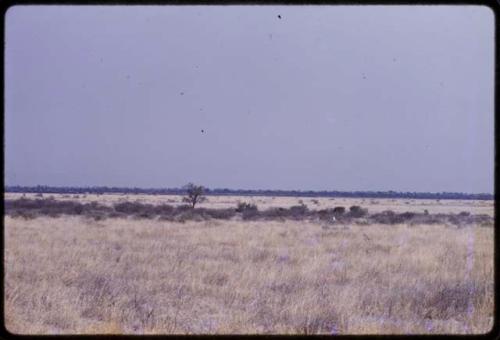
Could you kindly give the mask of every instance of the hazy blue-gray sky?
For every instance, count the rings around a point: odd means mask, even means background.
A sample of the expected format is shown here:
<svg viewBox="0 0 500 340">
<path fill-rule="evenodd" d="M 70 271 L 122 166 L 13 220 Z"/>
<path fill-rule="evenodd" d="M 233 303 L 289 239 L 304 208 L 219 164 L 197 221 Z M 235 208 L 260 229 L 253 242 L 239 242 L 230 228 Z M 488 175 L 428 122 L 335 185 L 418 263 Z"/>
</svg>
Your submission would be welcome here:
<svg viewBox="0 0 500 340">
<path fill-rule="evenodd" d="M 5 169 L 7 185 L 20 185 L 177 187 L 191 181 L 210 187 L 331 190 L 377 190 L 493 192 L 494 154 L 494 15 L 489 8 L 476 6 L 298 6 L 231 6 L 141 7 L 19 6 L 9 9 L 6 19 L 5 82 Z"/>
</svg>

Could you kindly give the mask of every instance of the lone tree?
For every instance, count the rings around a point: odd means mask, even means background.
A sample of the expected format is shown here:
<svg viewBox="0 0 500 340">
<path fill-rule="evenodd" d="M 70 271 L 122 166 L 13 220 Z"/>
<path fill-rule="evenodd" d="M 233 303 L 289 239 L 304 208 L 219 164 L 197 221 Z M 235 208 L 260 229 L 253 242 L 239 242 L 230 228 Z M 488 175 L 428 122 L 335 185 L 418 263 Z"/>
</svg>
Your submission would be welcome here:
<svg viewBox="0 0 500 340">
<path fill-rule="evenodd" d="M 193 210 L 195 206 L 195 205 L 206 200 L 206 197 L 202 196 L 204 195 L 204 187 L 202 186 L 198 186 L 192 183 L 188 183 L 184 188 L 186 191 L 187 195 L 188 196 L 183 198 L 183 202 L 186 202 L 192 205 Z"/>
</svg>

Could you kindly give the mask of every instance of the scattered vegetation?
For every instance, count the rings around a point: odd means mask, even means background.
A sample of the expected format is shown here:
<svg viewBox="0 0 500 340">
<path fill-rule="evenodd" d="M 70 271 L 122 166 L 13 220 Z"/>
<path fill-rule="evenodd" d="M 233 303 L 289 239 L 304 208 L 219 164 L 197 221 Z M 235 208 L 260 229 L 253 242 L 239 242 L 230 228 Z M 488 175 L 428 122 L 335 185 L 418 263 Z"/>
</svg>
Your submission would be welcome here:
<svg viewBox="0 0 500 340">
<path fill-rule="evenodd" d="M 56 200 L 52 198 L 36 199 L 19 198 L 15 200 L 5 200 L 5 214 L 17 218 L 31 219 L 40 216 L 59 217 L 63 215 L 77 215 L 97 220 L 116 217 L 129 217 L 143 219 L 157 219 L 183 222 L 190 220 L 200 221 L 212 219 L 225 219 L 240 218 L 244 220 L 299 220 L 326 221 L 338 223 L 378 224 L 450 224 L 460 226 L 474 224 L 485 226 L 493 226 L 494 217 L 484 214 L 471 214 L 467 212 L 461 212 L 457 214 L 430 214 L 427 210 L 423 213 L 408 212 L 398 213 L 389 210 L 377 213 L 369 214 L 367 209 L 357 206 L 351 206 L 346 213 L 346 208 L 339 206 L 332 209 L 310 210 L 305 204 L 292 206 L 288 208 L 274 207 L 264 210 L 259 210 L 255 204 L 241 202 L 234 208 L 217 209 L 201 208 L 195 208 L 194 197 L 188 205 L 175 206 L 167 204 L 159 204 L 159 205 L 128 201 L 115 203 L 112 207 L 94 202 L 84 203 L 68 200 Z M 198 195 L 195 202 L 200 202 L 200 196 Z"/>
<path fill-rule="evenodd" d="M 258 210 L 257 205 L 244 202 L 239 202 L 235 211 L 238 213 L 241 213 L 243 219 L 246 220 L 250 220 L 255 219 L 258 215 L 259 214 Z"/>
<path fill-rule="evenodd" d="M 351 206 L 348 213 L 350 217 L 352 217 L 357 218 L 366 216 L 368 214 L 368 210 L 355 205 L 353 206 Z"/>
<path fill-rule="evenodd" d="M 345 207 L 338 206 L 340 207 L 335 207 L 333 210 L 333 214 L 337 216 L 343 215 L 344 214 L 346 209 L 345 208 Z"/>
</svg>

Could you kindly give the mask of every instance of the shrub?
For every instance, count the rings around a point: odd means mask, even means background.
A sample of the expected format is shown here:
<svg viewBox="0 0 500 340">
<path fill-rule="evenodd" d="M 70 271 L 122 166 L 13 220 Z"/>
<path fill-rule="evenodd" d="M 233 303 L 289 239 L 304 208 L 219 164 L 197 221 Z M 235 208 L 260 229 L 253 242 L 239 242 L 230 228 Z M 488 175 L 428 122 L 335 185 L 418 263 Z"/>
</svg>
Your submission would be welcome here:
<svg viewBox="0 0 500 340">
<path fill-rule="evenodd" d="M 317 211 L 316 210 L 316 215 L 320 220 L 327 221 L 331 221 L 334 216 L 335 216 L 334 209 L 322 209 Z"/>
<path fill-rule="evenodd" d="M 288 218 L 293 218 L 291 219 L 299 220 L 304 218 L 314 213 L 308 210 L 307 206 L 303 205 L 297 205 L 289 208 L 288 209 L 280 207 L 276 208 L 271 208 L 266 210 L 262 212 L 262 216 L 267 219 L 273 219 L 277 218 L 281 220 Z"/>
<path fill-rule="evenodd" d="M 186 210 L 175 216 L 174 220 L 176 221 L 183 222 L 190 220 L 197 221 L 202 221 L 206 219 L 200 214 L 200 210 L 196 210 L 192 209 L 189 205 L 189 209 Z"/>
<path fill-rule="evenodd" d="M 115 211 L 127 214 L 135 214 L 140 213 L 143 209 L 143 204 L 135 202 L 121 202 L 114 205 L 114 209 Z"/>
<path fill-rule="evenodd" d="M 487 215 L 472 215 L 468 212 L 463 211 L 456 215 L 453 215 L 449 217 L 449 221 L 454 224 L 456 225 L 473 224 L 480 224 L 484 222 L 487 222 L 491 218 Z M 493 221 L 492 217 L 490 221 Z"/>
<path fill-rule="evenodd" d="M 425 214 L 415 214 L 415 216 L 411 219 L 410 223 L 411 225 L 418 224 L 445 224 L 447 220 L 447 219 L 446 215 L 442 214 L 437 214 L 433 215 L 423 213 Z"/>
<path fill-rule="evenodd" d="M 80 204 L 76 205 L 75 205 L 73 209 L 74 213 L 78 215 L 82 214 L 83 210 L 83 206 Z"/>
<path fill-rule="evenodd" d="M 156 215 L 153 210 L 150 210 L 146 209 L 133 216 L 136 218 L 151 219 L 155 217 Z"/>
<path fill-rule="evenodd" d="M 94 219 L 96 221 L 104 220 L 106 218 L 106 214 L 100 211 L 89 211 L 86 215 L 86 217 Z"/>
<path fill-rule="evenodd" d="M 241 213 L 248 210 L 256 211 L 258 210 L 257 205 L 244 202 L 239 202 L 235 211 Z"/>
<path fill-rule="evenodd" d="M 220 219 L 228 219 L 232 218 L 235 214 L 236 213 L 234 209 L 207 209 L 206 211 L 206 215 L 210 216 L 211 218 Z"/>
<path fill-rule="evenodd" d="M 160 215 L 159 218 L 159 220 L 164 221 L 175 221 L 176 219 L 177 218 L 173 215 Z"/>
<path fill-rule="evenodd" d="M 175 209 L 173 206 L 165 204 L 162 204 L 154 207 L 155 214 L 162 216 L 170 216 L 174 214 L 175 210 Z"/>
<path fill-rule="evenodd" d="M 346 207 L 339 206 L 338 207 L 334 207 L 333 210 L 333 214 L 337 216 L 342 215 L 344 214 L 346 209 L 344 208 Z"/>
<path fill-rule="evenodd" d="M 357 218 L 365 216 L 368 212 L 367 209 L 365 209 L 355 205 L 356 206 L 351 206 L 349 210 L 349 217 L 352 217 Z"/>
<path fill-rule="evenodd" d="M 11 215 L 12 215 L 13 218 L 22 218 L 28 220 L 33 219 L 37 217 L 37 215 L 35 211 L 19 210 L 14 210 Z"/>
<path fill-rule="evenodd" d="M 296 205 L 298 206 L 293 206 L 288 209 L 288 212 L 285 213 L 285 216 L 293 217 L 295 219 L 299 219 L 307 215 L 308 211 L 308 210 L 307 206 L 303 205 Z"/>
<path fill-rule="evenodd" d="M 405 212 L 398 215 L 401 220 L 404 221 L 408 221 L 412 219 L 416 216 L 416 213 L 410 212 Z"/>
<path fill-rule="evenodd" d="M 376 223 L 385 224 L 393 224 L 394 222 L 394 218 L 395 214 L 392 210 L 387 210 L 380 213 L 377 213 L 370 216 L 370 219 Z"/>
<path fill-rule="evenodd" d="M 177 215 L 184 212 L 191 210 L 193 208 L 189 205 L 180 205 L 176 207 L 174 213 Z"/>
<path fill-rule="evenodd" d="M 111 211 L 108 215 L 108 217 L 113 218 L 123 218 L 127 217 L 127 215 L 123 213 L 115 211 Z"/>
<path fill-rule="evenodd" d="M 408 212 L 397 214 L 391 210 L 387 210 L 377 214 L 374 214 L 369 218 L 373 221 L 377 223 L 386 224 L 400 224 L 408 222 L 411 222 L 417 215 L 416 213 Z"/>
<path fill-rule="evenodd" d="M 494 218 L 488 215 L 484 214 L 480 214 L 472 216 L 473 223 L 482 224 L 482 223 L 489 224 L 493 224 L 494 222 Z"/>
<path fill-rule="evenodd" d="M 254 204 L 252 204 L 244 202 L 239 202 L 235 211 L 236 212 L 241 213 L 244 220 L 251 220 L 255 219 L 259 216 L 259 212 L 257 206 Z"/>
<path fill-rule="evenodd" d="M 242 218 L 245 220 L 254 220 L 260 217 L 260 214 L 258 210 L 244 210 L 242 214 Z"/>
</svg>

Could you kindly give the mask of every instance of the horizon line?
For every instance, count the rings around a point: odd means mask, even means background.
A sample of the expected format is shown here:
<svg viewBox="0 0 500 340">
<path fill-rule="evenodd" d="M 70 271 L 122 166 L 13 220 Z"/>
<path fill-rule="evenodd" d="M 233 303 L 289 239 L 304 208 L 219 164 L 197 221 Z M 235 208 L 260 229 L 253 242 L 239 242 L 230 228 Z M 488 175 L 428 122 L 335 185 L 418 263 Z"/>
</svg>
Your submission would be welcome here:
<svg viewBox="0 0 500 340">
<path fill-rule="evenodd" d="M 328 193 L 389 193 L 402 194 L 406 193 L 417 194 L 430 194 L 434 195 L 445 194 L 476 195 L 487 195 L 494 196 L 494 192 L 490 193 L 486 192 L 476 192 L 444 191 L 433 191 L 435 192 L 427 191 L 407 191 L 385 190 L 333 190 L 325 189 L 321 190 L 303 189 L 236 189 L 224 187 L 211 187 L 200 185 L 205 189 L 212 191 L 222 190 L 235 191 L 253 191 L 290 192 L 317 193 L 325 192 Z M 26 189 L 42 187 L 58 189 L 72 188 L 73 189 L 85 189 L 98 188 L 121 189 L 128 190 L 132 189 L 145 190 L 183 190 L 184 185 L 176 187 L 153 187 L 121 186 L 94 185 L 92 186 L 77 186 L 65 185 L 61 186 L 55 185 L 17 185 L 4 185 L 4 193 L 7 188 L 18 187 Z"/>
</svg>

